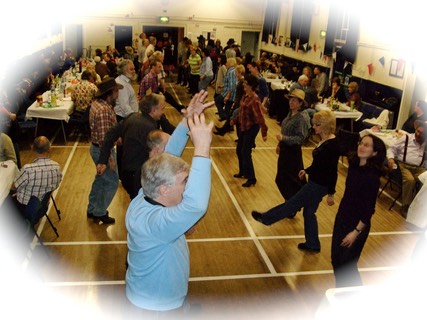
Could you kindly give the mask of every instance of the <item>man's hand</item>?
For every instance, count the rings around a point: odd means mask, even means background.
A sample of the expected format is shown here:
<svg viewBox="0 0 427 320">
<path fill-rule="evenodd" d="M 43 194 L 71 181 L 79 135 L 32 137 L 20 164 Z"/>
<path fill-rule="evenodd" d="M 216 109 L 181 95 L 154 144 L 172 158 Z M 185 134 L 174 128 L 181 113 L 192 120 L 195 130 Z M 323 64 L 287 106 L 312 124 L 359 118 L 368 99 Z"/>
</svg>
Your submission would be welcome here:
<svg viewBox="0 0 427 320">
<path fill-rule="evenodd" d="M 189 135 L 194 145 L 194 156 L 198 156 L 205 157 L 209 158 L 210 152 L 210 147 L 212 138 L 212 134 L 213 122 L 207 124 L 205 120 L 205 115 L 202 113 L 199 115 L 195 113 L 190 117 L 188 119 L 188 125 L 190 130 Z"/>
<path fill-rule="evenodd" d="M 200 115 L 207 108 L 211 106 L 216 102 L 213 101 L 204 103 L 204 102 L 208 95 L 208 91 L 201 90 L 199 93 L 195 94 L 187 108 L 182 110 L 183 115 L 188 119 L 189 118 L 194 114 Z"/>
<path fill-rule="evenodd" d="M 107 168 L 108 167 L 104 164 L 97 164 L 96 168 L 97 172 L 97 176 L 98 174 L 99 176 L 105 173 L 105 172 Z"/>
</svg>

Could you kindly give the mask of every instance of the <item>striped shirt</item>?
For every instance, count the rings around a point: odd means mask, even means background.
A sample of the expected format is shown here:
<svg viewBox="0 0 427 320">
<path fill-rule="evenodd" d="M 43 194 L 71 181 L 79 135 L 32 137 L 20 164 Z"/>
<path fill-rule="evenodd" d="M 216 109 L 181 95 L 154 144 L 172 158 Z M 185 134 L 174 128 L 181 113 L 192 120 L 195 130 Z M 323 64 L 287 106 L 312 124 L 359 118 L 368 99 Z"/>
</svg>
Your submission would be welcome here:
<svg viewBox="0 0 427 320">
<path fill-rule="evenodd" d="M 33 160 L 32 163 L 24 165 L 21 172 L 15 180 L 15 186 L 17 190 L 17 200 L 22 204 L 27 205 L 32 195 L 37 196 L 41 201 L 44 195 L 48 192 L 57 189 L 62 179 L 62 174 L 58 163 L 46 157 L 41 157 Z"/>
<path fill-rule="evenodd" d="M 93 144 L 101 146 L 103 144 L 105 135 L 108 130 L 117 123 L 116 116 L 112 107 L 105 100 L 98 99 L 93 101 L 91 107 L 89 115 L 89 121 L 91 132 L 91 139 Z"/>
</svg>

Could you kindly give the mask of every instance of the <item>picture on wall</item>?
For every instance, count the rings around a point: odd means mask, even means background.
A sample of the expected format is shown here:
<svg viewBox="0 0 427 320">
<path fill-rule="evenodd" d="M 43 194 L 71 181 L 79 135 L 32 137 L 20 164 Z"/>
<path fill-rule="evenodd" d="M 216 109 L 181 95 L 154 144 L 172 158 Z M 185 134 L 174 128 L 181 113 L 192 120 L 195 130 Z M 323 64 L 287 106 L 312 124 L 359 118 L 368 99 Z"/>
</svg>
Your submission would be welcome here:
<svg viewBox="0 0 427 320">
<path fill-rule="evenodd" d="M 403 78 L 405 67 L 405 61 L 400 59 L 391 59 L 391 61 L 389 75 L 393 77 L 399 78 Z"/>
</svg>

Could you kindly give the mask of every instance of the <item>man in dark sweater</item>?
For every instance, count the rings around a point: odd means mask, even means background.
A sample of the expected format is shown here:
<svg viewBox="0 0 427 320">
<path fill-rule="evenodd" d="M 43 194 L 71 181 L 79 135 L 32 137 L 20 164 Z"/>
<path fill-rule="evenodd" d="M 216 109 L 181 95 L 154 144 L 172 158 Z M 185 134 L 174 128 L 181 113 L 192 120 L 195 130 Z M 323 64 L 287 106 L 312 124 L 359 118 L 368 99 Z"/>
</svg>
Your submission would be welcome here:
<svg viewBox="0 0 427 320">
<path fill-rule="evenodd" d="M 165 100 L 164 96 L 156 94 L 152 94 L 143 98 L 139 105 L 140 111 L 130 115 L 111 128 L 106 134 L 99 159 L 98 164 L 106 166 L 108 162 L 110 151 L 115 142 L 120 138 L 122 139 L 123 151 L 122 157 L 121 176 L 122 184 L 128 193 L 131 199 L 135 198 L 141 186 L 140 181 L 141 166 L 149 157 L 149 151 L 147 147 L 147 136 L 150 131 L 161 128 L 165 132 L 171 134 L 175 128 L 167 119 L 164 114 L 165 106 Z"/>
</svg>

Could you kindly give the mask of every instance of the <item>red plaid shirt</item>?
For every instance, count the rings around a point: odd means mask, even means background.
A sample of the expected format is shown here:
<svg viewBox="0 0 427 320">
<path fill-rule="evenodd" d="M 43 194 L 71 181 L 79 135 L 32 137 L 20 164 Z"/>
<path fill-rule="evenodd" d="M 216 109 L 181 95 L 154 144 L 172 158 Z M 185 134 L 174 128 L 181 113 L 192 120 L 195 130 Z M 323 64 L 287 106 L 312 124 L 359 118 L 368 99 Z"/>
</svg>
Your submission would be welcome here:
<svg viewBox="0 0 427 320">
<path fill-rule="evenodd" d="M 247 131 L 255 124 L 259 124 L 261 129 L 261 133 L 263 137 L 267 136 L 268 127 L 266 126 L 264 117 L 261 111 L 261 102 L 258 96 L 255 94 L 252 96 L 243 96 L 240 102 L 239 122 L 240 126 L 242 132 Z"/>
<path fill-rule="evenodd" d="M 91 134 L 92 143 L 97 144 L 101 146 L 103 144 L 105 135 L 108 130 L 117 123 L 116 116 L 112 106 L 105 101 L 100 99 L 98 99 L 93 101 L 91 107 L 89 115 L 89 119 Z"/>
<path fill-rule="evenodd" d="M 141 80 L 141 81 L 139 89 L 138 99 L 141 100 L 144 98 L 148 89 L 151 89 L 152 93 L 158 93 L 159 91 L 159 84 L 158 75 L 151 71 Z"/>
</svg>

